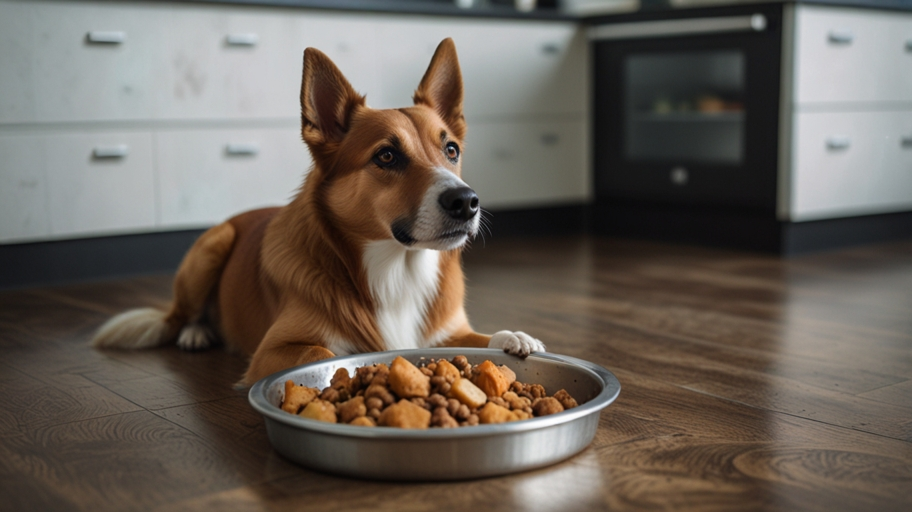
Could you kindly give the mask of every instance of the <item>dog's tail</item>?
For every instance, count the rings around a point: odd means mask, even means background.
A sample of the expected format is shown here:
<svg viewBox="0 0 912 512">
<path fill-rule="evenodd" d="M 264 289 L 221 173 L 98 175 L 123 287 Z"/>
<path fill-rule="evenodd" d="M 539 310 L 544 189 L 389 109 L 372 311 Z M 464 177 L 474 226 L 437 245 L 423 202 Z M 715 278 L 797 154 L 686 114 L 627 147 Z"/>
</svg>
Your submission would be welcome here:
<svg viewBox="0 0 912 512">
<path fill-rule="evenodd" d="M 173 336 L 173 332 L 167 321 L 168 313 L 154 308 L 143 308 L 126 311 L 113 317 L 100 327 L 91 341 L 92 347 L 99 348 L 141 349 L 159 346 L 169 341 Z"/>
</svg>

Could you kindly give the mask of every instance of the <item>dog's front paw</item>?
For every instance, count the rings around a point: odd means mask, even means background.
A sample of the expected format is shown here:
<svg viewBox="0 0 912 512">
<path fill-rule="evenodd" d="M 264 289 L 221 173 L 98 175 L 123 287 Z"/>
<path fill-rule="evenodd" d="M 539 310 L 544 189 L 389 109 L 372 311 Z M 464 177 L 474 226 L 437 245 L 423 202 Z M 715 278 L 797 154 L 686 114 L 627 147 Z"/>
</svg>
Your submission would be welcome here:
<svg viewBox="0 0 912 512">
<path fill-rule="evenodd" d="M 499 348 L 510 354 L 524 358 L 534 352 L 542 352 L 546 351 L 546 347 L 541 341 L 526 334 L 520 331 L 501 331 L 494 334 L 491 338 L 488 345 L 489 348 Z"/>
</svg>

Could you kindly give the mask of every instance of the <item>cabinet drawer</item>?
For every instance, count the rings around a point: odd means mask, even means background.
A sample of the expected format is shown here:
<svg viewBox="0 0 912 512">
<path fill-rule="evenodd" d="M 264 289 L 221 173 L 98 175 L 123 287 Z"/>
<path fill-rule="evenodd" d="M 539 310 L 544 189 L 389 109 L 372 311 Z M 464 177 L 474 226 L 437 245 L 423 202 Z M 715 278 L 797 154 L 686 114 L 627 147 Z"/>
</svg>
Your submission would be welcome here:
<svg viewBox="0 0 912 512">
<path fill-rule="evenodd" d="M 39 121 L 118 120 L 150 118 L 153 112 L 152 83 L 160 70 L 153 65 L 158 50 L 164 42 L 165 10 L 125 4 L 79 2 L 73 3 L 35 2 L 30 4 L 33 26 L 30 56 L 32 72 L 31 80 L 35 102 L 35 119 Z"/>
<path fill-rule="evenodd" d="M 153 229 L 155 222 L 155 196 L 152 157 L 152 138 L 150 133 L 93 133 L 48 135 L 44 138 L 51 234 L 55 236 L 104 234 L 140 229 Z"/>
<path fill-rule="evenodd" d="M 213 225 L 233 215 L 253 208 L 286 204 L 294 195 L 311 163 L 310 157 L 297 129 L 279 129 L 190 131 L 164 131 L 156 135 L 161 208 L 160 225 L 165 227 Z"/>
<path fill-rule="evenodd" d="M 476 122 L 470 128 L 465 147 L 465 158 L 463 164 L 463 178 L 478 193 L 483 208 L 516 207 L 587 200 L 589 178 L 584 161 L 585 123 L 580 120 L 527 123 L 511 122 Z"/>
<path fill-rule="evenodd" d="M 912 14 L 892 13 L 801 5 L 796 8 L 795 63 L 795 99 L 796 103 L 835 102 L 912 101 Z"/>
<path fill-rule="evenodd" d="M 454 38 L 463 76 L 465 95 L 465 112 L 470 122 L 475 118 L 537 114 L 582 113 L 587 108 L 586 83 L 588 72 L 587 47 L 581 30 L 573 24 L 543 23 L 515 23 L 487 20 L 479 21 L 423 20 L 396 21 L 385 22 L 379 29 L 382 89 L 378 107 L 396 108 L 412 104 L 412 94 L 423 75 L 438 44 L 446 37 Z"/>
<path fill-rule="evenodd" d="M 0 242 L 20 241 L 45 237 L 50 234 L 50 220 L 48 211 L 47 180 L 45 173 L 44 140 L 38 135 L 5 135 L 0 137 L 0 201 Z"/>
<path fill-rule="evenodd" d="M 797 221 L 906 210 L 912 209 L 912 111 L 898 112 L 826 113 L 799 113 L 794 116 L 795 135 L 793 160 L 792 199 L 791 219 Z"/>
</svg>

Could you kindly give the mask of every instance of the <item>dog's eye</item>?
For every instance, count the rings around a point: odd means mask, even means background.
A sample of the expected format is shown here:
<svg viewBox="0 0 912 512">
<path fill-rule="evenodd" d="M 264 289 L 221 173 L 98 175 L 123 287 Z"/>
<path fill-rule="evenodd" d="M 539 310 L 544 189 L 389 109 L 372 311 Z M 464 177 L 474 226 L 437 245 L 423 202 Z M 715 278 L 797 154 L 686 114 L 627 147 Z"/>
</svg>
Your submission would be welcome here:
<svg viewBox="0 0 912 512">
<path fill-rule="evenodd" d="M 382 167 L 389 167 L 394 165 L 397 163 L 398 159 L 395 151 L 389 148 L 384 148 L 379 151 L 374 157 L 375 163 Z"/>
<path fill-rule="evenodd" d="M 458 158 L 460 154 L 460 150 L 458 144 L 451 142 L 446 145 L 445 149 L 447 158 L 455 162 Z"/>
</svg>

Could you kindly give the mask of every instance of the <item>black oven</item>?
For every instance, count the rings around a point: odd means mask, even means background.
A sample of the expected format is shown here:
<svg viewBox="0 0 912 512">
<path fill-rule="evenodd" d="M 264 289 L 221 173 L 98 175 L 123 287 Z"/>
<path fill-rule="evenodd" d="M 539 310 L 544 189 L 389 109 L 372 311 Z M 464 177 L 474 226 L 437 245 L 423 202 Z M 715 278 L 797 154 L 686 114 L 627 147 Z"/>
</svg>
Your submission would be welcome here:
<svg viewBox="0 0 912 512">
<path fill-rule="evenodd" d="M 651 235 L 665 232 L 708 231 L 712 232 L 685 234 L 684 238 L 723 237 L 730 235 L 720 232 L 735 219 L 751 219 L 774 231 L 777 189 L 782 4 L 642 12 L 596 20 L 589 29 L 594 61 L 594 125 L 595 225 L 603 231 Z"/>
</svg>

